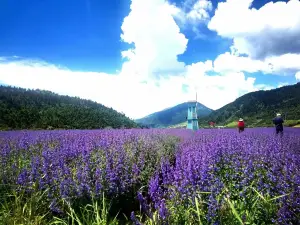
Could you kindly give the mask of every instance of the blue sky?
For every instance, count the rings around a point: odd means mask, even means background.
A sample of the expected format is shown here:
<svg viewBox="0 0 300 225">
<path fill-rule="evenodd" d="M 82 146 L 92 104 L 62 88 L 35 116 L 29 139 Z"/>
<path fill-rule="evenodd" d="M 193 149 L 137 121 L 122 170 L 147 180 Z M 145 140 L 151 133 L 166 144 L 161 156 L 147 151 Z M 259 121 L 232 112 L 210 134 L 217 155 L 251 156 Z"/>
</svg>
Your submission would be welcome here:
<svg viewBox="0 0 300 225">
<path fill-rule="evenodd" d="M 123 112 L 132 118 L 138 118 L 159 110 L 175 105 L 194 97 L 197 90 L 199 101 L 209 107 L 216 109 L 251 91 L 268 89 L 295 83 L 300 79 L 300 43 L 298 38 L 300 34 L 300 0 L 285 1 L 239 0 L 216 1 L 202 0 L 112 0 L 108 1 L 88 0 L 5 0 L 0 2 L 0 83 L 28 88 L 38 88 L 50 90 L 59 93 L 91 99 Z"/>
</svg>

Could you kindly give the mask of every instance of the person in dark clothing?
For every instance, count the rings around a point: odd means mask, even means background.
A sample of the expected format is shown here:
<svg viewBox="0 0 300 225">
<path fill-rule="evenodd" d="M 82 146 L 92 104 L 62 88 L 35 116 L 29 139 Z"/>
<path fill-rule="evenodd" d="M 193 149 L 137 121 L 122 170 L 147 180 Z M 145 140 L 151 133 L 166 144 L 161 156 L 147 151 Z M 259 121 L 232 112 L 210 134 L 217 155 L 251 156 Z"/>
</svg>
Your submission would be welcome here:
<svg viewBox="0 0 300 225">
<path fill-rule="evenodd" d="M 245 127 L 245 124 L 242 118 L 240 118 L 238 122 L 238 129 L 239 133 L 243 132 Z"/>
<path fill-rule="evenodd" d="M 282 136 L 283 132 L 283 126 L 284 120 L 282 118 L 280 113 L 276 114 L 278 115 L 273 119 L 273 122 L 275 126 L 276 130 L 276 134 L 281 133 Z"/>
</svg>

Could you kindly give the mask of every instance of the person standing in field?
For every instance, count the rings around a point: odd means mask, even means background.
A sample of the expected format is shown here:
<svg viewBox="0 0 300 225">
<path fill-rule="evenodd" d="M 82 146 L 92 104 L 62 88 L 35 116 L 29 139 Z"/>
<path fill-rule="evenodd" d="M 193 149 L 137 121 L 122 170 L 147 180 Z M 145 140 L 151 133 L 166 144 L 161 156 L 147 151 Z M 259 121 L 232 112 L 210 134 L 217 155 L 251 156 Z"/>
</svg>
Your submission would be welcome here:
<svg viewBox="0 0 300 225">
<path fill-rule="evenodd" d="M 276 117 L 273 119 L 273 123 L 275 126 L 276 130 L 276 134 L 281 133 L 282 136 L 283 132 L 283 126 L 284 120 L 282 118 L 280 113 L 277 113 Z"/>
<path fill-rule="evenodd" d="M 245 124 L 242 118 L 240 118 L 238 122 L 238 129 L 239 133 L 243 132 L 245 127 Z"/>
</svg>

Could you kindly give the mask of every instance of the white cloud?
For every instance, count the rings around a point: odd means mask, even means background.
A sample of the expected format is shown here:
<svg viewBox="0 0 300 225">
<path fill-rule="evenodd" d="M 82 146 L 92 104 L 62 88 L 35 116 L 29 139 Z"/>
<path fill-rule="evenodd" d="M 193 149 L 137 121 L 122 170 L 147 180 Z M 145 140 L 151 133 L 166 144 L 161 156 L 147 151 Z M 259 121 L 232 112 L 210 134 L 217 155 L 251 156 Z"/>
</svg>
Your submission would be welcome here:
<svg viewBox="0 0 300 225">
<path fill-rule="evenodd" d="M 287 54 L 276 56 L 269 57 L 264 60 L 256 60 L 246 56 L 240 56 L 227 52 L 222 54 L 221 54 L 215 59 L 214 64 L 214 70 L 217 72 L 237 72 L 242 71 L 250 73 L 259 72 L 267 73 L 272 74 L 270 73 L 281 75 L 294 75 L 296 71 L 300 71 L 300 54 Z"/>
<path fill-rule="evenodd" d="M 294 74 L 295 71 L 299 71 L 300 69 L 300 54 L 284 54 L 282 55 L 269 57 L 265 59 L 265 63 L 271 65 L 272 69 L 272 71 L 284 74 L 287 73 Z"/>
<path fill-rule="evenodd" d="M 300 82 L 300 71 L 298 71 L 295 75 L 296 80 L 299 80 Z"/>
<path fill-rule="evenodd" d="M 212 61 L 200 62 L 187 66 L 177 60 L 177 56 L 183 53 L 186 49 L 188 41 L 181 32 L 173 17 L 178 14 L 179 9 L 163 0 L 132 0 L 131 11 L 125 19 L 121 28 L 123 32 L 121 39 L 127 43 L 131 43 L 135 46 L 126 51 L 122 52 L 122 56 L 128 59 L 123 65 L 121 71 L 116 74 L 109 74 L 94 72 L 86 72 L 74 71 L 37 61 L 24 60 L 20 59 L 16 60 L 0 61 L 0 82 L 11 85 L 27 88 L 38 88 L 93 100 L 123 112 L 132 118 L 139 118 L 151 113 L 186 101 L 195 96 L 195 92 L 198 91 L 198 101 L 211 108 L 216 109 L 234 100 L 238 97 L 248 92 L 264 88 L 255 84 L 255 78 L 245 76 L 242 71 L 253 70 L 252 66 L 259 69 L 265 69 L 265 65 L 258 62 L 253 62 L 243 58 L 233 58 L 226 53 L 214 62 L 215 66 L 213 67 Z M 235 59 L 241 67 L 230 71 L 221 63 L 223 59 L 235 68 Z M 182 84 L 188 85 L 190 90 L 186 93 L 182 92 Z M 223 73 L 212 76 L 208 73 L 215 70 Z"/>
<path fill-rule="evenodd" d="M 241 56 L 234 55 L 228 52 L 221 54 L 215 59 L 214 63 L 214 67 L 215 71 L 220 72 L 226 72 L 230 71 L 237 72 L 242 71 L 252 73 L 260 71 L 269 72 L 272 70 L 269 65 L 259 60 L 253 60 L 249 57 Z"/>
<path fill-rule="evenodd" d="M 265 90 L 270 90 L 276 88 L 276 87 L 271 85 L 265 84 L 258 84 L 260 85 L 256 85 L 255 90 L 255 91 L 262 90 L 267 91 Z"/>
<path fill-rule="evenodd" d="M 282 87 L 289 85 L 289 83 L 287 82 L 280 82 L 277 87 L 279 88 Z"/>
<path fill-rule="evenodd" d="M 197 24 L 205 22 L 207 22 L 210 18 L 209 12 L 213 9 L 212 4 L 210 0 L 189 0 L 185 1 L 182 8 L 177 8 L 177 12 L 173 16 L 181 22 L 181 25 L 184 25 L 188 23 Z"/>
<path fill-rule="evenodd" d="M 207 61 L 204 63 L 201 62 L 187 66 L 186 78 L 185 82 L 191 86 L 190 93 L 194 94 L 196 90 L 198 93 L 198 100 L 203 104 L 213 109 L 217 109 L 228 103 L 232 102 L 237 98 L 246 93 L 260 89 L 254 83 L 256 78 L 250 77 L 246 78 L 243 72 L 230 72 L 211 76 L 205 73 L 212 70 L 212 61 Z"/>
<path fill-rule="evenodd" d="M 187 19 L 189 19 L 193 21 L 204 21 L 210 19 L 209 13 L 208 12 L 212 10 L 212 5 L 211 1 L 205 0 L 199 0 L 197 1 L 196 1 L 192 8 L 186 15 Z"/>
<path fill-rule="evenodd" d="M 210 18 L 210 16 L 209 12 L 211 12 L 213 8 L 212 4 L 210 0 L 186 0 L 181 8 L 176 8 L 177 10 L 174 16 L 180 28 L 185 29 L 191 29 L 195 34 L 195 39 L 203 38 L 207 36 L 203 33 L 200 28 L 199 25 L 203 24 L 207 24 Z"/>
<path fill-rule="evenodd" d="M 269 2 L 259 9 L 250 8 L 254 0 L 226 0 L 228 1 L 219 3 L 214 15 L 208 24 L 208 28 L 217 32 L 220 36 L 233 39 L 233 44 L 231 47 L 231 53 L 227 52 L 218 56 L 214 62 L 214 69 L 218 72 L 237 72 L 242 71 L 250 73 L 259 72 L 281 75 L 293 75 L 300 70 L 300 12 L 300 0 L 291 0 L 287 3 L 283 2 Z"/>
<path fill-rule="evenodd" d="M 291 53 L 295 54 L 300 53 L 300 0 L 291 0 L 286 3 L 284 2 L 269 2 L 259 9 L 251 8 L 253 0 L 228 0 L 225 2 L 218 3 L 218 7 L 214 15 L 208 25 L 208 29 L 215 30 L 221 37 L 232 38 L 234 42 L 233 46 L 237 54 L 248 54 L 251 58 L 260 59 L 265 59 L 266 57 L 275 56 Z"/>
<path fill-rule="evenodd" d="M 137 0 L 132 0 L 131 7 L 131 11 L 127 17 L 125 17 L 122 27 L 123 34 L 121 35 L 122 41 L 129 43 L 134 43 L 134 48 L 124 52 L 122 52 L 122 55 L 127 57 L 130 61 L 123 63 L 122 74 L 135 74 L 141 76 L 154 76 L 158 77 L 163 74 L 167 74 L 174 75 L 178 74 L 184 70 L 184 63 L 177 60 L 177 56 L 185 52 L 188 41 L 181 32 L 173 17 L 178 11 L 176 7 L 167 3 L 165 0 L 147 0 L 143 1 Z"/>
<path fill-rule="evenodd" d="M 191 74 L 195 76 L 200 76 L 204 74 L 209 71 L 212 71 L 213 69 L 213 65 L 211 60 L 207 60 L 206 62 L 201 62 L 193 63 L 190 65 L 186 66 L 186 72 L 188 77 Z"/>
<path fill-rule="evenodd" d="M 255 89 L 258 90 L 269 90 L 282 87 L 289 85 L 291 85 L 287 82 L 279 82 L 277 86 L 270 85 L 266 84 L 263 84 L 255 85 Z"/>
</svg>

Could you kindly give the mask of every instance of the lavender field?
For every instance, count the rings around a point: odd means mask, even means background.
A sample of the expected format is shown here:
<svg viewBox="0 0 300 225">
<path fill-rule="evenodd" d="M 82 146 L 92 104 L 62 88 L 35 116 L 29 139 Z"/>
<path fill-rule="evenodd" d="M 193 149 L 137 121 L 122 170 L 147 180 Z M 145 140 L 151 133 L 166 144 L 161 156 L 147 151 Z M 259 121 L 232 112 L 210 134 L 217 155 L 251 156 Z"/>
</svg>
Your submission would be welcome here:
<svg viewBox="0 0 300 225">
<path fill-rule="evenodd" d="M 299 224 L 300 218 L 300 129 L 286 128 L 283 136 L 276 136 L 273 129 L 254 128 L 240 134 L 234 129 L 200 130 L 196 132 L 178 129 L 144 130 L 140 129 L 124 130 L 20 131 L 0 133 L 0 224 Z"/>
</svg>

